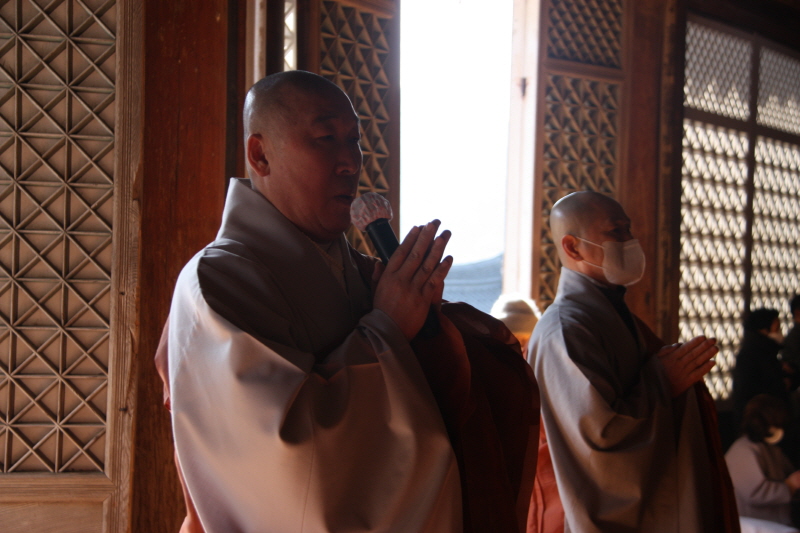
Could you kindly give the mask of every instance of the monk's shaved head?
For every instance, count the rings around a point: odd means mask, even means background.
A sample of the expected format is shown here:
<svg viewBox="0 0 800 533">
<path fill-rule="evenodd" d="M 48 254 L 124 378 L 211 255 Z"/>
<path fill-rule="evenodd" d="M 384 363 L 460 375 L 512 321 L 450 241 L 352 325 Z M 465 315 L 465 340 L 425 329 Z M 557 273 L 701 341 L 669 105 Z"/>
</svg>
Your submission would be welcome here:
<svg viewBox="0 0 800 533">
<path fill-rule="evenodd" d="M 268 76 L 255 83 L 247 93 L 243 113 L 243 120 L 245 141 L 252 134 L 273 135 L 289 122 L 295 110 L 298 95 L 319 96 L 334 98 L 347 98 L 340 88 L 330 81 L 319 75 L 304 71 L 295 70 L 276 73 Z"/>
<path fill-rule="evenodd" d="M 245 155 L 252 186 L 290 221 L 312 239 L 322 243 L 334 242 L 350 225 L 350 206 L 357 193 L 363 159 L 359 118 L 346 94 L 337 86 L 321 76 L 303 71 L 288 71 L 268 76 L 255 84 L 248 93 L 244 107 Z"/>
<path fill-rule="evenodd" d="M 551 229 L 561 260 L 565 262 L 565 252 L 560 244 L 565 235 L 571 235 L 582 238 L 586 237 L 587 232 L 601 220 L 619 212 L 624 213 L 620 204 L 613 199 L 597 192 L 588 191 L 570 193 L 556 202 L 551 211 L 550 218 Z"/>
</svg>

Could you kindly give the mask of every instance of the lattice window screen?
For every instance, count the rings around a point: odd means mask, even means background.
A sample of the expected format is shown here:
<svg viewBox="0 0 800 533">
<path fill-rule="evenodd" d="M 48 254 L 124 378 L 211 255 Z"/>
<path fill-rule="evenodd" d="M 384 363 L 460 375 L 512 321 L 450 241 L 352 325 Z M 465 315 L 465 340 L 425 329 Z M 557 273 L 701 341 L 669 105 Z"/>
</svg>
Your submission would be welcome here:
<svg viewBox="0 0 800 533">
<path fill-rule="evenodd" d="M 789 328 L 790 317 L 784 313 L 789 299 L 800 290 L 800 223 L 798 219 L 800 212 L 800 146 L 784 143 L 759 136 L 756 147 L 755 192 L 754 199 L 752 301 L 751 307 L 770 307 L 780 310 L 784 319 L 784 333 Z"/>
<path fill-rule="evenodd" d="M 593 190 L 612 196 L 617 196 L 617 171 L 619 154 L 620 96 L 622 88 L 622 70 L 623 4 L 621 0 L 550 0 L 542 3 L 542 33 L 547 57 L 542 61 L 540 77 L 543 81 L 538 98 L 544 101 L 543 116 L 537 135 L 543 139 L 542 152 L 537 154 L 536 196 L 541 212 L 537 248 L 534 253 L 539 278 L 534 282 L 537 304 L 543 310 L 554 300 L 558 285 L 560 264 L 549 226 L 549 214 L 554 203 L 568 193 L 581 190 Z"/>
<path fill-rule="evenodd" d="M 690 22 L 687 27 L 687 43 L 685 69 L 684 105 L 724 116 L 745 120 L 750 116 L 749 102 L 751 81 L 750 77 L 752 49 L 752 43 L 743 39 Z"/>
<path fill-rule="evenodd" d="M 0 4 L 0 238 L 0 469 L 4 472 L 104 471 L 108 378 L 115 103 L 116 23 L 115 1 L 100 0 L 19 0 Z"/>
<path fill-rule="evenodd" d="M 748 139 L 743 133 L 688 120 L 684 122 L 681 242 L 680 321 L 680 339 L 690 339 L 699 335 L 716 336 L 720 350 L 716 367 L 707 380 L 711 390 L 720 395 L 731 387 L 730 373 L 735 353 L 742 335 L 741 322 L 742 288 L 744 281 L 744 252 L 742 244 L 746 227 L 745 215 L 747 170 L 745 160 L 748 150 Z"/>
<path fill-rule="evenodd" d="M 390 86 L 386 67 L 390 52 L 388 34 L 391 19 L 382 17 L 330 1 L 322 1 L 321 41 L 321 74 L 335 82 L 348 94 L 361 121 L 364 162 L 359 187 L 359 194 L 370 191 L 386 194 L 389 190 L 387 175 L 387 164 L 390 155 L 386 140 L 386 135 L 390 120 L 387 96 Z M 350 228 L 347 237 L 353 246 L 363 252 L 374 254 L 371 244 L 356 228 Z"/>
<path fill-rule="evenodd" d="M 780 310 L 788 327 L 787 304 L 789 297 L 800 290 L 800 254 L 798 218 L 800 211 L 800 130 L 800 60 L 770 48 L 770 44 L 756 37 L 737 35 L 717 25 L 713 27 L 691 20 L 687 27 L 685 75 L 681 247 L 680 326 L 682 339 L 701 334 L 717 336 L 721 349 L 717 365 L 706 380 L 716 398 L 727 398 L 732 387 L 731 374 L 742 333 L 742 313 L 746 308 L 771 307 Z M 752 60 L 759 60 L 758 80 L 751 79 Z M 752 96 L 756 96 L 757 109 L 751 109 Z"/>
<path fill-rule="evenodd" d="M 758 107 L 758 123 L 796 134 L 800 134 L 800 88 L 800 61 L 769 49 L 764 49 L 761 56 Z"/>
<path fill-rule="evenodd" d="M 297 69 L 297 0 L 284 0 L 284 71 Z"/>
</svg>

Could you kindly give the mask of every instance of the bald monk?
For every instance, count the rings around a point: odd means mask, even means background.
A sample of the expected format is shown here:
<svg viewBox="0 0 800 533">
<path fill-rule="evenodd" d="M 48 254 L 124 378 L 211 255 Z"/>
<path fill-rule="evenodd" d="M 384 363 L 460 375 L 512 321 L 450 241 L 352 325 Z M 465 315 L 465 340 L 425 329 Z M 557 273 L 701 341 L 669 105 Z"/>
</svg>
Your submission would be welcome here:
<svg viewBox="0 0 800 533">
<path fill-rule="evenodd" d="M 529 359 L 540 387 L 542 418 L 560 502 L 551 500 L 533 511 L 529 531 L 687 533 L 739 531 L 729 476 L 723 464 L 712 401 L 701 379 L 714 366 L 715 340 L 702 337 L 665 347 L 646 326 L 629 311 L 624 301 L 625 287 L 635 283 L 644 275 L 644 256 L 638 241 L 633 238 L 630 220 L 617 201 L 595 192 L 574 192 L 554 204 L 549 221 L 562 265 L 557 296 L 535 327 L 529 346 Z M 539 469 L 546 473 L 549 467 L 540 456 Z M 561 515 L 547 517 L 548 507 Z"/>
<path fill-rule="evenodd" d="M 385 267 L 376 260 L 354 252 L 344 237 L 362 166 L 359 119 L 346 95 L 330 81 L 309 72 L 289 71 L 264 78 L 247 93 L 244 115 L 248 180 L 231 180 L 218 238 L 186 264 L 176 285 L 167 329 L 156 360 L 170 400 L 175 447 L 189 513 L 182 530 L 187 533 L 278 532 L 518 532 L 524 529 L 535 459 L 535 436 L 538 431 L 538 398 L 531 371 L 503 325 L 472 309 L 443 310 L 440 298 L 452 258 L 443 256 L 450 232 L 438 233 L 439 221 L 413 228 Z M 431 338 L 417 336 L 432 306 L 439 313 L 440 332 Z"/>
</svg>

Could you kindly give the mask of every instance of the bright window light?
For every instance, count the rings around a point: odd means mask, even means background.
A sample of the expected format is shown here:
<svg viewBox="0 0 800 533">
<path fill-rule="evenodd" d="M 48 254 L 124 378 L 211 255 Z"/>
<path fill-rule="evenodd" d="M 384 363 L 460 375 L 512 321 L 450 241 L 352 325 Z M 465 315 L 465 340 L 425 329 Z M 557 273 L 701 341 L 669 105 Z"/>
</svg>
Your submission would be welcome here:
<svg viewBox="0 0 800 533">
<path fill-rule="evenodd" d="M 512 0 L 487 3 L 479 0 L 404 0 L 401 4 L 401 173 L 400 225 L 402 239 L 411 227 L 437 218 L 454 233 L 446 252 L 453 256 L 456 264 L 476 262 L 499 256 L 503 252 L 505 195 L 507 166 L 511 54 Z"/>
</svg>

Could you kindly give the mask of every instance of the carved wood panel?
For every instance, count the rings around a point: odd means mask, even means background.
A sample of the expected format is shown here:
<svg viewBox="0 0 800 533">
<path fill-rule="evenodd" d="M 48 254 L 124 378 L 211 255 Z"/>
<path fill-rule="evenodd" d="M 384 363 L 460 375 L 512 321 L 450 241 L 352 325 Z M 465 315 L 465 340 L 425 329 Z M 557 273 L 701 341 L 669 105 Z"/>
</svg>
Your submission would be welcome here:
<svg viewBox="0 0 800 533">
<path fill-rule="evenodd" d="M 554 300 L 558 284 L 560 263 L 549 225 L 550 210 L 556 201 L 570 192 L 592 190 L 616 197 L 618 192 L 621 110 L 622 70 L 623 3 L 615 0 L 551 0 L 542 4 L 542 33 L 546 38 L 540 69 L 539 101 L 542 101 L 537 136 L 541 139 L 536 160 L 534 215 L 542 217 L 533 224 L 539 229 L 534 248 L 534 297 L 542 310 Z"/>
<path fill-rule="evenodd" d="M 0 3 L 0 516 L 3 531 L 91 531 L 121 530 L 128 523 L 127 488 L 131 426 L 129 417 L 131 340 L 128 334 L 135 293 L 132 271 L 132 224 L 120 213 L 129 207 L 135 152 L 137 127 L 131 119 L 136 98 L 123 105 L 118 100 L 120 94 L 134 95 L 130 66 L 140 50 L 130 42 L 141 15 L 128 0 L 16 0 Z"/>
<path fill-rule="evenodd" d="M 547 9 L 547 54 L 548 58 L 569 60 L 584 64 L 621 68 L 622 58 L 623 3 L 621 0 L 552 0 Z"/>
<path fill-rule="evenodd" d="M 0 331 L 0 438 L 3 452 L 0 463 L 3 472 L 30 472 L 105 471 L 111 290 L 115 99 L 115 5 L 108 1 L 78 1 L 34 2 L 7 2 L 0 9 L 0 91 Z"/>
<path fill-rule="evenodd" d="M 541 245 L 539 305 L 544 309 L 555 298 L 560 268 L 556 246 L 553 242 L 548 220 L 551 208 L 557 200 L 571 192 L 586 190 L 596 191 L 614 197 L 617 190 L 616 177 L 618 144 L 619 84 L 563 75 L 554 74 L 547 77 L 545 93 L 544 143 L 542 173 L 541 234 Z"/>
</svg>

